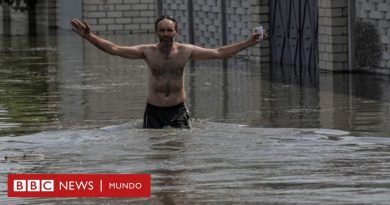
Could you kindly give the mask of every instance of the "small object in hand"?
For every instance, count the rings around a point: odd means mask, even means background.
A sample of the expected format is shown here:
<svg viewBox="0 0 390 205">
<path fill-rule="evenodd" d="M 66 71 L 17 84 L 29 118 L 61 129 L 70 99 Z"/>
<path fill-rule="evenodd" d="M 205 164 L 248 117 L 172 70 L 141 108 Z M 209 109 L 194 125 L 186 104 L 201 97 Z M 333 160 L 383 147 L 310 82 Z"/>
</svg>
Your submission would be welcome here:
<svg viewBox="0 0 390 205">
<path fill-rule="evenodd" d="M 258 34 L 259 34 L 259 37 L 258 37 L 261 41 L 264 37 L 264 31 L 263 26 L 257 26 L 259 27 L 255 27 L 253 30 L 253 33 Z"/>
</svg>

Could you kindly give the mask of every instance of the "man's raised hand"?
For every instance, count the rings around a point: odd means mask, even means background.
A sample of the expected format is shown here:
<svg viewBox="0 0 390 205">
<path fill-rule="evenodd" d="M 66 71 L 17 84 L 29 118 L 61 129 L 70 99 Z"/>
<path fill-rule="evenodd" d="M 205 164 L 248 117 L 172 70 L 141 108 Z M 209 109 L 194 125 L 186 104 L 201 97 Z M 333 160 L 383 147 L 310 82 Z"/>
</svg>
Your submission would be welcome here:
<svg viewBox="0 0 390 205">
<path fill-rule="evenodd" d="M 72 30 L 84 38 L 86 38 L 90 33 L 90 28 L 87 22 L 86 21 L 82 22 L 76 19 L 71 20 Z"/>
</svg>

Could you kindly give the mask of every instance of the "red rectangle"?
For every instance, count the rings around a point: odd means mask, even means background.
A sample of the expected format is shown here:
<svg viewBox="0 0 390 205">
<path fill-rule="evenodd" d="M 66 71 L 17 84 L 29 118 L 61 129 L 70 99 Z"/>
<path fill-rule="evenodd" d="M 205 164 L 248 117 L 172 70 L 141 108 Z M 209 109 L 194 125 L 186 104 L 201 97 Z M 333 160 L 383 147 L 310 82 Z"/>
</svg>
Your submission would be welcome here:
<svg viewBox="0 0 390 205">
<path fill-rule="evenodd" d="M 8 197 L 150 197 L 151 193 L 151 178 L 150 174 L 8 174 Z"/>
</svg>

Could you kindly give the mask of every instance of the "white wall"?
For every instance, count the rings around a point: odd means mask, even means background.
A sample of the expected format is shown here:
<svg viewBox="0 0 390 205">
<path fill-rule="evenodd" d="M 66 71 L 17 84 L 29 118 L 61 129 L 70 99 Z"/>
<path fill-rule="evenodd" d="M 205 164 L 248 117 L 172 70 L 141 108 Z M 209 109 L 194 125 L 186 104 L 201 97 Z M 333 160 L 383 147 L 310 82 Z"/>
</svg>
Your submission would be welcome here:
<svg viewBox="0 0 390 205">
<path fill-rule="evenodd" d="M 83 18 L 82 7 L 83 9 L 82 1 L 78 0 L 57 0 L 57 10 L 58 8 L 57 15 L 57 24 L 58 28 L 67 29 L 71 30 L 70 20 L 74 18 L 81 19 Z"/>
</svg>

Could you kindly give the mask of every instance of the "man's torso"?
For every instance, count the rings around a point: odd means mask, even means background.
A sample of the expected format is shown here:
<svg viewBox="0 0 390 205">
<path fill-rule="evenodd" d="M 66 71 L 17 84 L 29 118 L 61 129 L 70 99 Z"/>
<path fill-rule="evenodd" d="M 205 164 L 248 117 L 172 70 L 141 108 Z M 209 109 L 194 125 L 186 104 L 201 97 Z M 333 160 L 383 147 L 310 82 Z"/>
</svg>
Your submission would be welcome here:
<svg viewBox="0 0 390 205">
<path fill-rule="evenodd" d="M 162 51 L 157 48 L 157 45 L 150 45 L 145 50 L 145 60 L 148 66 L 148 95 L 147 102 L 155 106 L 166 107 L 172 106 L 185 102 L 186 96 L 184 86 L 184 69 L 191 56 L 191 52 L 188 46 L 177 43 L 176 42 L 175 45 L 170 51 Z"/>
</svg>

